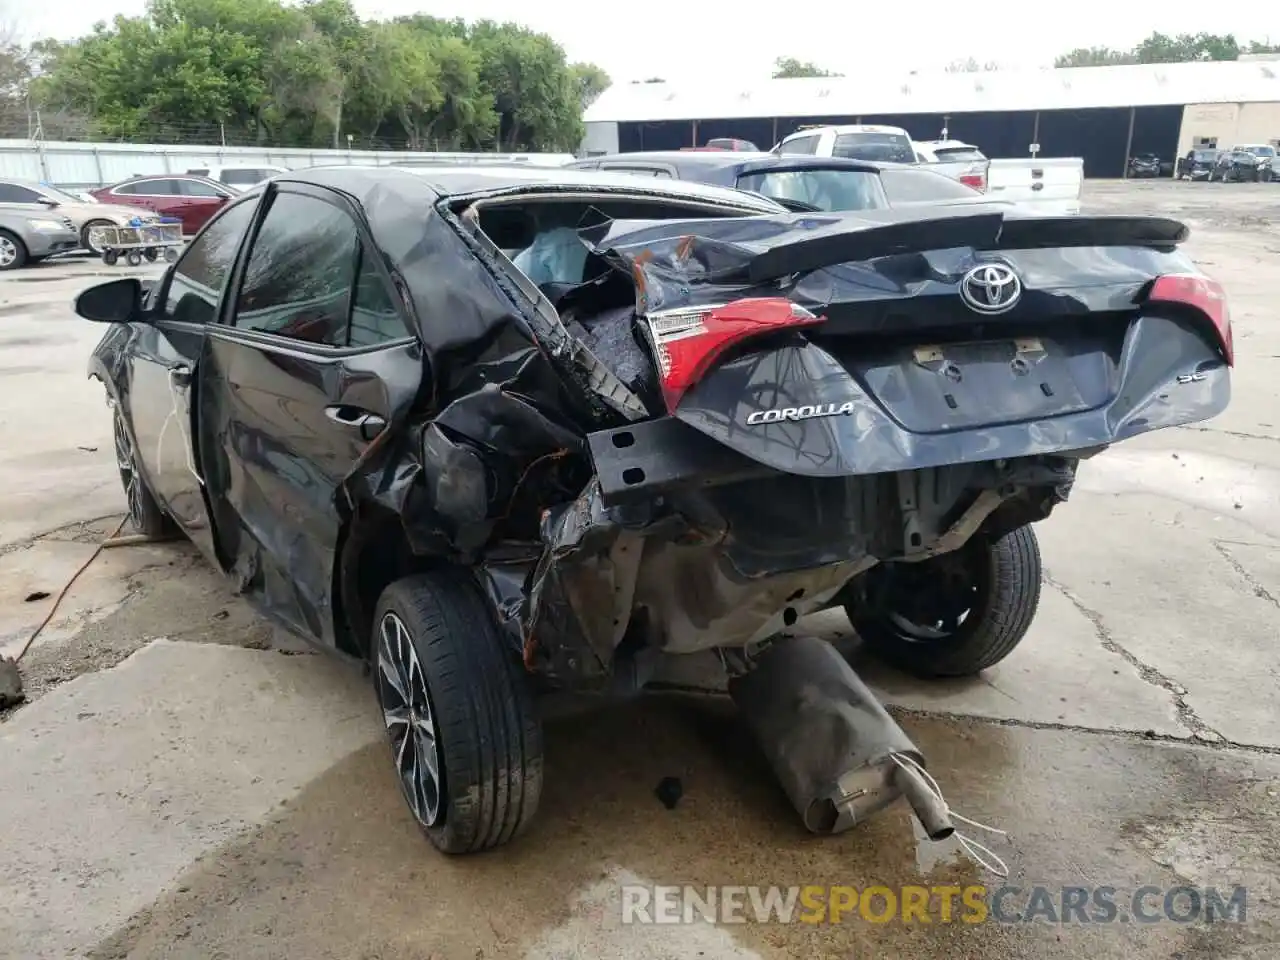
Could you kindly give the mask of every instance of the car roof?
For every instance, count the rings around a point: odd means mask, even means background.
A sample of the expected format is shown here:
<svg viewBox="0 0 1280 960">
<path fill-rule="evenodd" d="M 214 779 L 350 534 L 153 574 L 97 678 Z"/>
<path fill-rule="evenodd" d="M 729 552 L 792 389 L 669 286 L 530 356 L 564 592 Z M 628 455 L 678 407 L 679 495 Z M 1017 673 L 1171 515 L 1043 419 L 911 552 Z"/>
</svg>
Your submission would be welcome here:
<svg viewBox="0 0 1280 960">
<path fill-rule="evenodd" d="M 718 170 L 728 167 L 749 167 L 753 169 L 764 169 L 770 166 L 837 168 L 877 172 L 883 169 L 904 166 L 899 164 L 848 158 L 822 157 L 803 155 L 781 155 L 770 152 L 704 151 L 644 151 L 638 152 L 611 154 L 574 162 L 579 163 L 610 161 L 667 163 L 680 169 Z"/>
<path fill-rule="evenodd" d="M 773 202 L 738 190 L 690 181 L 645 177 L 629 174 L 564 167 L 547 167 L 523 165 L 467 165 L 454 166 L 397 167 L 356 165 L 317 167 L 291 171 L 273 178 L 273 182 L 308 182 L 341 190 L 362 201 L 377 188 L 400 188 L 410 196 L 424 189 L 423 201 L 516 188 L 545 186 L 559 190 L 627 190 L 680 200 L 702 201 L 755 209 L 762 213 L 777 212 L 779 208 Z"/>
<path fill-rule="evenodd" d="M 185 179 L 203 182 L 224 189 L 226 185 L 205 176 L 186 173 L 155 173 L 151 174 L 138 174 L 113 183 L 100 189 L 109 189 L 123 185 L 140 181 L 160 179 Z"/>
<path fill-rule="evenodd" d="M 840 124 L 836 125 L 824 125 L 798 130 L 784 138 L 784 141 L 797 136 L 804 136 L 820 134 L 830 130 L 837 135 L 868 132 L 875 133 L 900 133 L 907 136 L 906 129 L 897 126 L 878 124 Z"/>
</svg>

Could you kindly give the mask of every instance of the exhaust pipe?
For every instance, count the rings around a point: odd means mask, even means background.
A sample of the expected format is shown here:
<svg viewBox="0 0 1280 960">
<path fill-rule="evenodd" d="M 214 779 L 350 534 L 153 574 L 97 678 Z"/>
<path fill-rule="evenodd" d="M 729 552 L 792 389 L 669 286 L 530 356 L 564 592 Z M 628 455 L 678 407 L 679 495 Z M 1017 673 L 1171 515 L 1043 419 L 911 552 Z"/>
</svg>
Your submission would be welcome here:
<svg viewBox="0 0 1280 960">
<path fill-rule="evenodd" d="M 925 767 L 921 753 L 839 653 L 829 643 L 810 637 L 778 639 L 761 654 L 750 673 L 730 679 L 728 691 L 770 762 L 785 791 L 809 831 L 819 834 L 836 834 L 848 830 L 904 795 L 930 838 L 937 842 L 955 833 L 946 805 L 912 763 Z"/>
</svg>

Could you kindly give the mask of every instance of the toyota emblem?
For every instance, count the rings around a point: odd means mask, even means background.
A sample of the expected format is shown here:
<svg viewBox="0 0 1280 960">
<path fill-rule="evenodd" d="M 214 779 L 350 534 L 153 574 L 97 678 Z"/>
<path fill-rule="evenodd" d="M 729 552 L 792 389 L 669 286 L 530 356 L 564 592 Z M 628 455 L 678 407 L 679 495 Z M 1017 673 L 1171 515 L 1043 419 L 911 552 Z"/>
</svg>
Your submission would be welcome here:
<svg viewBox="0 0 1280 960">
<path fill-rule="evenodd" d="M 959 285 L 960 296 L 968 307 L 976 312 L 989 315 L 1000 314 L 1013 308 L 1021 298 L 1022 284 L 1016 273 L 1006 264 L 995 262 L 977 264 L 964 274 Z"/>
</svg>

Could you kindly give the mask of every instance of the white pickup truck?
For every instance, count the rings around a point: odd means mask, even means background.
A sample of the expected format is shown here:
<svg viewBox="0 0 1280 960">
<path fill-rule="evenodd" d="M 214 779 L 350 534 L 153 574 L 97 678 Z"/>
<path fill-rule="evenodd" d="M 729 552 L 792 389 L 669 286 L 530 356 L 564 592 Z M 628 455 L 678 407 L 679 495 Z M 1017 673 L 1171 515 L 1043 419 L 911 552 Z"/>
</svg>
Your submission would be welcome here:
<svg viewBox="0 0 1280 960">
<path fill-rule="evenodd" d="M 994 199 L 1009 200 L 1045 213 L 1076 215 L 1080 213 L 1084 178 L 1082 158 L 1011 159 L 991 159 L 988 171 L 987 194 Z"/>
<path fill-rule="evenodd" d="M 1075 215 L 1080 213 L 1083 182 L 1083 158 L 1013 159 L 988 159 L 976 146 L 955 140 L 912 142 L 918 162 L 925 167 L 959 180 L 997 199 L 1012 201 L 1045 213 Z"/>
</svg>

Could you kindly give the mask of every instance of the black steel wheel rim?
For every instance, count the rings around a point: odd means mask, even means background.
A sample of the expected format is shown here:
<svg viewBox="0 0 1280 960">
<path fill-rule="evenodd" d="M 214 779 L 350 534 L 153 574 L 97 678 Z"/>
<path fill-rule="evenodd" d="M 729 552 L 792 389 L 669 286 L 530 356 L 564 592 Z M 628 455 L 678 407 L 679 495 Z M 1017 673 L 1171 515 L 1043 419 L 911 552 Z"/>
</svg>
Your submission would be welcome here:
<svg viewBox="0 0 1280 960">
<path fill-rule="evenodd" d="M 873 568 L 869 593 L 874 608 L 880 615 L 886 628 L 902 641 L 919 644 L 944 643 L 957 637 L 977 623 L 988 603 L 991 577 L 990 562 L 984 542 L 972 540 L 961 549 L 918 563 L 892 563 Z"/>
<path fill-rule="evenodd" d="M 375 667 L 377 691 L 402 791 L 416 819 L 426 827 L 437 826 L 442 816 L 444 788 L 433 712 L 424 674 L 408 628 L 394 612 L 387 612 L 378 625 L 376 662 Z"/>
<path fill-rule="evenodd" d="M 135 529 L 141 531 L 143 522 L 143 500 L 144 492 L 141 479 L 137 471 L 133 442 L 122 417 L 117 413 L 114 419 L 114 436 L 117 465 L 126 495 L 129 519 Z"/>
</svg>

